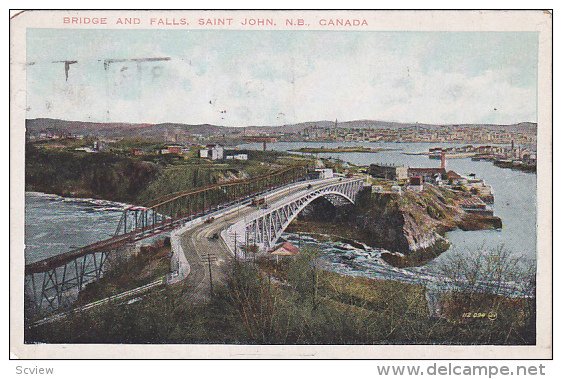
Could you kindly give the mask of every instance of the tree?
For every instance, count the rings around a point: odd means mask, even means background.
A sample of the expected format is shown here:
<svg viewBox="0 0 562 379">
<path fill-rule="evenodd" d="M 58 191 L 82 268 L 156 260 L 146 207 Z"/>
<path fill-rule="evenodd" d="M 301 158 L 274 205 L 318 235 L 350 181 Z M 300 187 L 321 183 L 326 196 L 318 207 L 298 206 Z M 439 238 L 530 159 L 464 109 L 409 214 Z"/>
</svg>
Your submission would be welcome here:
<svg viewBox="0 0 562 379">
<path fill-rule="evenodd" d="M 471 252 L 449 254 L 436 266 L 441 279 L 435 287 L 441 308 L 440 316 L 460 325 L 455 331 L 456 335 L 452 336 L 460 342 L 481 343 L 530 344 L 535 341 L 535 315 L 536 311 L 535 266 L 533 262 L 500 246 L 493 249 L 481 248 Z"/>
</svg>

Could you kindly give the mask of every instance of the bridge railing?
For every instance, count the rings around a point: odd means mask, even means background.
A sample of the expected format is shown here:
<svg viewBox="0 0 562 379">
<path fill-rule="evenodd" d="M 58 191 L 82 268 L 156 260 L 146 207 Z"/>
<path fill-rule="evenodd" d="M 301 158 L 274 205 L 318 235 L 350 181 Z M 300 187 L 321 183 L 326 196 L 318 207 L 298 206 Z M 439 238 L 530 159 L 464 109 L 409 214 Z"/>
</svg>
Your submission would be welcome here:
<svg viewBox="0 0 562 379">
<path fill-rule="evenodd" d="M 131 233 L 148 233 L 181 219 L 198 217 L 213 211 L 289 183 L 305 179 L 308 172 L 307 168 L 303 166 L 297 166 L 252 178 L 218 183 L 192 190 L 178 192 L 166 195 L 154 201 L 147 207 L 131 207 L 124 210 L 116 229 L 115 236 Z"/>
<path fill-rule="evenodd" d="M 74 301 L 78 293 L 87 283 L 99 279 L 103 274 L 109 255 L 130 243 L 168 231 L 180 225 L 184 222 L 207 214 L 280 186 L 306 179 L 307 167 L 296 166 L 287 169 L 247 179 L 220 183 L 193 190 L 170 194 L 158 199 L 147 207 L 130 207 L 124 210 L 114 237 L 30 264 L 25 265 L 25 286 L 26 300 L 36 312 L 46 310 L 55 310 Z"/>
<path fill-rule="evenodd" d="M 269 208 L 258 211 L 251 215 L 230 226 L 221 236 L 231 251 L 239 257 L 239 253 L 257 250 L 265 251 L 273 246 L 282 233 L 294 218 L 299 213 L 312 201 L 318 197 L 339 196 L 349 202 L 354 203 L 358 192 L 363 188 L 363 178 L 353 178 L 331 183 L 318 187 L 307 189 L 281 200 L 274 204 L 270 204 Z"/>
</svg>

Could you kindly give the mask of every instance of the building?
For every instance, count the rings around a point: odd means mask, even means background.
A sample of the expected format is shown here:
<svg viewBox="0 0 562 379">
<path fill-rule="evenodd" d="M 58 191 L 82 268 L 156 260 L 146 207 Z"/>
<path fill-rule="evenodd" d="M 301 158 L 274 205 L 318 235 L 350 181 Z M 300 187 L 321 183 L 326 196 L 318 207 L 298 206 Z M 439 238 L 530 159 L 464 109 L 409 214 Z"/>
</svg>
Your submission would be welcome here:
<svg viewBox="0 0 562 379">
<path fill-rule="evenodd" d="M 429 158 L 432 159 L 440 159 L 443 152 L 444 152 L 443 148 L 439 147 L 434 147 L 436 148 L 430 148 L 429 151 Z"/>
<path fill-rule="evenodd" d="M 447 180 L 453 185 L 463 185 L 467 183 L 468 179 L 467 178 L 460 175 L 454 171 L 450 170 L 446 173 Z"/>
<path fill-rule="evenodd" d="M 212 160 L 222 160 L 224 157 L 224 150 L 222 146 L 217 144 L 208 144 L 207 147 L 209 151 L 209 158 Z"/>
<path fill-rule="evenodd" d="M 182 153 L 182 146 L 178 145 L 168 145 L 166 148 L 167 152 L 170 154 L 176 154 L 181 155 Z"/>
<path fill-rule="evenodd" d="M 227 155 L 225 159 L 230 160 L 248 160 L 248 155 L 246 154 L 235 154 L 233 155 Z"/>
<path fill-rule="evenodd" d="M 424 182 L 435 183 L 442 180 L 442 179 L 446 174 L 445 168 L 438 167 L 440 168 L 408 168 L 408 177 L 412 178 L 413 177 L 421 177 Z"/>
<path fill-rule="evenodd" d="M 461 204 L 461 208 L 466 212 L 469 213 L 479 214 L 485 216 L 493 216 L 493 211 L 490 207 L 486 205 L 486 203 L 477 197 L 466 198 Z"/>
<path fill-rule="evenodd" d="M 382 178 L 390 180 L 404 180 L 408 178 L 408 168 L 404 166 L 381 165 L 377 164 L 371 164 L 369 168 L 369 174 L 374 177 L 378 178 Z"/>
<path fill-rule="evenodd" d="M 321 169 L 316 169 L 312 172 L 309 175 L 310 179 L 324 179 L 333 178 L 334 176 L 333 169 L 325 168 Z"/>
<path fill-rule="evenodd" d="M 522 160 L 524 164 L 531 165 L 536 165 L 536 153 L 531 152 L 527 152 L 522 155 Z"/>
<path fill-rule="evenodd" d="M 277 262 L 279 261 L 279 257 L 288 256 L 293 256 L 299 253 L 299 249 L 288 241 L 285 241 L 275 246 L 270 252 L 271 255 L 275 256 Z"/>
<path fill-rule="evenodd" d="M 291 256 L 295 255 L 299 253 L 299 249 L 288 241 L 286 241 L 279 244 L 272 249 L 271 253 L 272 255 L 283 256 Z"/>
<path fill-rule="evenodd" d="M 93 150 L 97 152 L 104 151 L 107 149 L 107 145 L 105 141 L 98 140 L 93 142 Z"/>
<path fill-rule="evenodd" d="M 98 151 L 90 147 L 80 147 L 73 150 L 77 151 L 81 151 L 89 153 L 95 153 Z"/>
<path fill-rule="evenodd" d="M 199 152 L 199 157 L 201 158 L 205 158 L 213 160 L 220 160 L 224 159 L 224 149 L 221 145 L 215 144 L 208 144 L 204 149 L 200 149 Z"/>
<path fill-rule="evenodd" d="M 408 190 L 412 190 L 418 192 L 424 191 L 423 190 L 423 178 L 419 176 L 412 176 L 409 180 Z"/>
</svg>

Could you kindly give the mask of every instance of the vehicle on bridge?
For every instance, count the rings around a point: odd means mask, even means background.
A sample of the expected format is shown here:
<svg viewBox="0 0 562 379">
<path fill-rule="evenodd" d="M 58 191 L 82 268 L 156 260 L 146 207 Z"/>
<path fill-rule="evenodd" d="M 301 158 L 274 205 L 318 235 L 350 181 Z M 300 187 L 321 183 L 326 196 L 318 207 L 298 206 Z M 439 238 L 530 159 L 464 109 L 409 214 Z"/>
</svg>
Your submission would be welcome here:
<svg viewBox="0 0 562 379">
<path fill-rule="evenodd" d="M 265 197 L 254 197 L 252 200 L 251 204 L 252 206 L 261 207 L 267 207 L 266 201 Z"/>
<path fill-rule="evenodd" d="M 25 265 L 25 284 L 26 310 L 35 317 L 53 312 L 76 301 L 78 293 L 89 283 L 100 279 L 109 267 L 110 255 L 115 256 L 122 253 L 124 248 L 144 239 L 156 236 L 170 231 L 189 221 L 199 218 L 205 223 L 211 223 L 215 220 L 210 214 L 224 208 L 257 196 L 261 196 L 265 205 L 264 192 L 290 184 L 300 182 L 306 179 L 309 170 L 304 166 L 294 166 L 251 178 L 227 181 L 168 194 L 153 200 L 146 206 L 129 206 L 124 209 L 113 236 L 109 238 Z"/>
<path fill-rule="evenodd" d="M 363 189 L 364 183 L 362 178 L 353 177 L 339 180 L 337 182 L 329 180 L 309 186 L 313 183 L 304 183 L 301 188 L 309 188 L 305 191 L 300 191 L 272 203 L 266 211 L 256 211 L 230 226 L 226 235 L 226 242 L 233 253 L 237 250 L 237 246 L 253 245 L 261 252 L 269 251 L 277 242 L 286 228 L 304 208 L 317 198 L 322 197 L 334 205 L 345 204 L 354 204 L 358 193 Z"/>
</svg>

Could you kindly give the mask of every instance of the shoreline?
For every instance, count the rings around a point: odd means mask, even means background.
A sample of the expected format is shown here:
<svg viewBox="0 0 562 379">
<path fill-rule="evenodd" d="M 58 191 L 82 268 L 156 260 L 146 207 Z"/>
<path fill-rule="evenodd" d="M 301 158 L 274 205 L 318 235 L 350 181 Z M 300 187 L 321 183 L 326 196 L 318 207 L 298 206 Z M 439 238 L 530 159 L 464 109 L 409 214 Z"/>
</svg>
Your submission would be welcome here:
<svg viewBox="0 0 562 379">
<path fill-rule="evenodd" d="M 135 206 L 132 204 L 106 199 L 101 198 L 83 197 L 67 196 L 59 194 L 53 193 L 48 193 L 40 191 L 27 190 L 23 192 L 25 195 L 29 195 L 37 197 L 48 198 L 55 200 L 60 199 L 63 201 L 68 202 L 83 203 L 95 205 L 116 205 L 123 206 L 123 210 L 126 207 Z"/>
<path fill-rule="evenodd" d="M 461 153 L 445 154 L 446 159 L 464 159 L 471 158 L 477 155 L 474 153 L 468 152 L 470 153 Z M 405 152 L 401 153 L 404 155 L 417 156 L 426 156 L 429 158 L 427 159 L 432 159 L 429 152 Z"/>
<path fill-rule="evenodd" d="M 417 250 L 407 255 L 378 246 L 371 245 L 368 240 L 357 235 L 348 235 L 334 234 L 330 233 L 332 226 L 318 222 L 310 221 L 297 221 L 295 225 L 289 226 L 286 231 L 290 233 L 306 235 L 315 237 L 317 236 L 321 237 L 318 241 L 328 241 L 332 243 L 342 242 L 352 245 L 358 243 L 363 244 L 371 248 L 382 250 L 380 258 L 388 264 L 396 268 L 422 267 L 445 252 L 448 251 L 451 245 L 446 236 L 441 236 L 440 241 L 443 243 L 438 243 L 428 248 Z M 341 226 L 335 225 L 332 227 L 341 232 Z M 326 231 L 328 228 L 328 232 L 321 233 L 316 228 Z"/>
<path fill-rule="evenodd" d="M 295 149 L 290 149 L 286 151 L 293 152 L 310 154 L 325 153 L 377 153 L 385 151 L 399 151 L 400 149 L 387 148 L 381 147 L 374 147 L 372 148 L 360 146 L 353 146 L 348 147 L 344 146 L 340 146 L 335 148 L 328 148 L 322 147 L 318 148 L 314 147 L 303 147 Z"/>
<path fill-rule="evenodd" d="M 451 244 L 447 237 L 447 233 L 454 230 L 472 231 L 479 230 L 502 229 L 502 220 L 496 216 L 486 216 L 465 212 L 461 206 L 464 198 L 471 195 L 462 195 L 437 187 L 429 187 L 421 193 L 408 191 L 401 195 L 390 193 L 375 193 L 365 192 L 359 195 L 356 206 L 335 208 L 326 203 L 315 203 L 309 212 L 296 220 L 287 228 L 288 232 L 298 232 L 323 234 L 358 241 L 370 247 L 387 250 L 380 257 L 393 266 L 399 268 L 423 266 L 449 249 Z"/>
</svg>

